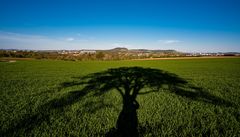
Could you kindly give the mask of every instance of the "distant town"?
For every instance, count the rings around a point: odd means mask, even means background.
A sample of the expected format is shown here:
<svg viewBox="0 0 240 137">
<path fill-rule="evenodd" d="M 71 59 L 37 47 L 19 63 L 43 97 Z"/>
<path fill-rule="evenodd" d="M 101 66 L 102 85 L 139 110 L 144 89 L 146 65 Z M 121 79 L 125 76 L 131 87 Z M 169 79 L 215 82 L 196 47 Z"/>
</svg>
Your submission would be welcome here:
<svg viewBox="0 0 240 137">
<path fill-rule="evenodd" d="M 118 60 L 135 59 L 156 58 L 178 57 L 193 57 L 214 56 L 240 56 L 239 52 L 204 52 L 205 53 L 197 52 L 189 53 L 181 52 L 174 50 L 159 50 L 137 49 L 129 49 L 122 47 L 117 47 L 117 48 L 106 50 L 29 50 L 7 49 L 1 49 L 0 52 L 0 57 L 22 58 L 26 58 L 45 59 L 50 59 L 69 60 L 73 60 L 71 61 L 80 60 Z"/>
</svg>

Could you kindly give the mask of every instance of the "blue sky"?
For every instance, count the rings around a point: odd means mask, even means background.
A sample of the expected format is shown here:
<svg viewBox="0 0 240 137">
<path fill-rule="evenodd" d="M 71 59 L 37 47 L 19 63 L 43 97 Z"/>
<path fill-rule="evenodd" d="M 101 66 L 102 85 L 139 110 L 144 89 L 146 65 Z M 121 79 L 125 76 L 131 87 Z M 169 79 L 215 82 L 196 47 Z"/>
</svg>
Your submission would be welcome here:
<svg viewBox="0 0 240 137">
<path fill-rule="evenodd" d="M 149 49 L 173 49 L 186 52 L 216 52 L 221 51 L 225 52 L 232 51 L 240 52 L 240 0 L 50 0 L 0 0 L 0 49 L 56 49 L 108 49 L 116 47 L 126 47 L 132 49 L 140 48 Z"/>
</svg>

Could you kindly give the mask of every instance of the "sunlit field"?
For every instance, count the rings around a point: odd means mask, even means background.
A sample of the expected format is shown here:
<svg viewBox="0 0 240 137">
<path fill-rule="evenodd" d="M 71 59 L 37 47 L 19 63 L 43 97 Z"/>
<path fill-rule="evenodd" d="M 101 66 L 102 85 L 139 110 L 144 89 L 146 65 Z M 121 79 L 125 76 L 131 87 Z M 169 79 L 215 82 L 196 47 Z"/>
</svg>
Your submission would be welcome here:
<svg viewBox="0 0 240 137">
<path fill-rule="evenodd" d="M 140 106 L 134 111 L 135 125 L 131 126 L 136 128 L 134 135 L 145 136 L 240 136 L 240 58 L 222 58 L 220 59 L 154 60 L 130 61 L 75 61 L 33 60 L 18 60 L 15 62 L 0 62 L 0 132 L 0 136 L 110 136 L 115 136 L 121 134 L 118 132 L 119 124 L 119 117 L 123 111 L 123 98 L 116 87 L 119 87 L 126 91 L 126 87 L 131 85 L 140 86 L 136 101 Z M 124 83 L 125 87 L 121 85 L 121 80 L 126 80 L 125 77 L 135 79 L 130 84 Z M 80 83 L 86 76 L 93 83 Z M 95 85 L 90 88 L 85 88 L 91 84 Z M 118 80 L 112 79 L 116 76 Z M 127 124 L 128 119 L 124 119 Z M 158 88 L 151 89 L 153 86 Z M 122 129 L 131 131 L 131 129 Z"/>
</svg>

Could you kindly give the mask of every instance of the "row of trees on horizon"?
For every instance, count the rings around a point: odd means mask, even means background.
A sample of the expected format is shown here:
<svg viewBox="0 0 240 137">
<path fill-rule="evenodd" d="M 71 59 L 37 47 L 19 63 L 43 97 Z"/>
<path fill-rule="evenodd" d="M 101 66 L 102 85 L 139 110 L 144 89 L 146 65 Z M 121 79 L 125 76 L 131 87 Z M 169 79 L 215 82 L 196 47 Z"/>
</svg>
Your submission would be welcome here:
<svg viewBox="0 0 240 137">
<path fill-rule="evenodd" d="M 152 53 L 144 53 L 138 52 L 134 53 L 124 52 L 117 52 L 119 51 L 114 52 L 98 51 L 94 53 L 87 53 L 87 52 L 82 54 L 78 53 L 67 53 L 63 54 L 58 52 L 47 52 L 25 51 L 18 50 L 20 51 L 18 51 L 0 50 L 0 57 L 20 58 L 25 58 L 44 59 L 48 59 L 65 60 L 78 61 L 89 60 L 123 60 L 134 59 L 153 58 L 166 57 L 183 56 L 183 54 L 176 52 L 172 52 Z"/>
</svg>

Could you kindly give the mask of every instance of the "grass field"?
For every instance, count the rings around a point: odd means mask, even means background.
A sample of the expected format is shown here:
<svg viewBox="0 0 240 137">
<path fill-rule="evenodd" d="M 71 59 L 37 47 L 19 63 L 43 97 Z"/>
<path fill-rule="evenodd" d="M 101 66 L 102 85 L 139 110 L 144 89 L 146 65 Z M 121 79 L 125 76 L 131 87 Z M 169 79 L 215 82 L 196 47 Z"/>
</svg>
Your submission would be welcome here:
<svg viewBox="0 0 240 137">
<path fill-rule="evenodd" d="M 79 80 L 77 77 L 99 72 L 103 72 L 111 68 L 128 67 L 137 66 L 143 68 L 159 69 L 175 75 L 187 82 L 182 89 L 177 92 L 166 89 L 159 89 L 158 92 L 154 92 L 137 96 L 137 101 L 140 106 L 137 110 L 138 128 L 139 136 L 240 136 L 240 58 L 223 58 L 221 59 L 156 60 L 136 61 L 89 61 L 81 62 L 62 61 L 44 60 L 27 60 L 12 62 L 0 62 L 0 90 L 1 94 L 0 99 L 0 136 L 104 136 L 109 134 L 115 129 L 118 117 L 122 109 L 122 99 L 120 94 L 114 89 L 98 96 L 93 93 L 85 94 L 83 85 L 65 85 L 62 83 L 73 83 Z M 142 88 L 141 93 L 149 89 Z M 98 92 L 97 90 L 92 92 Z"/>
</svg>

